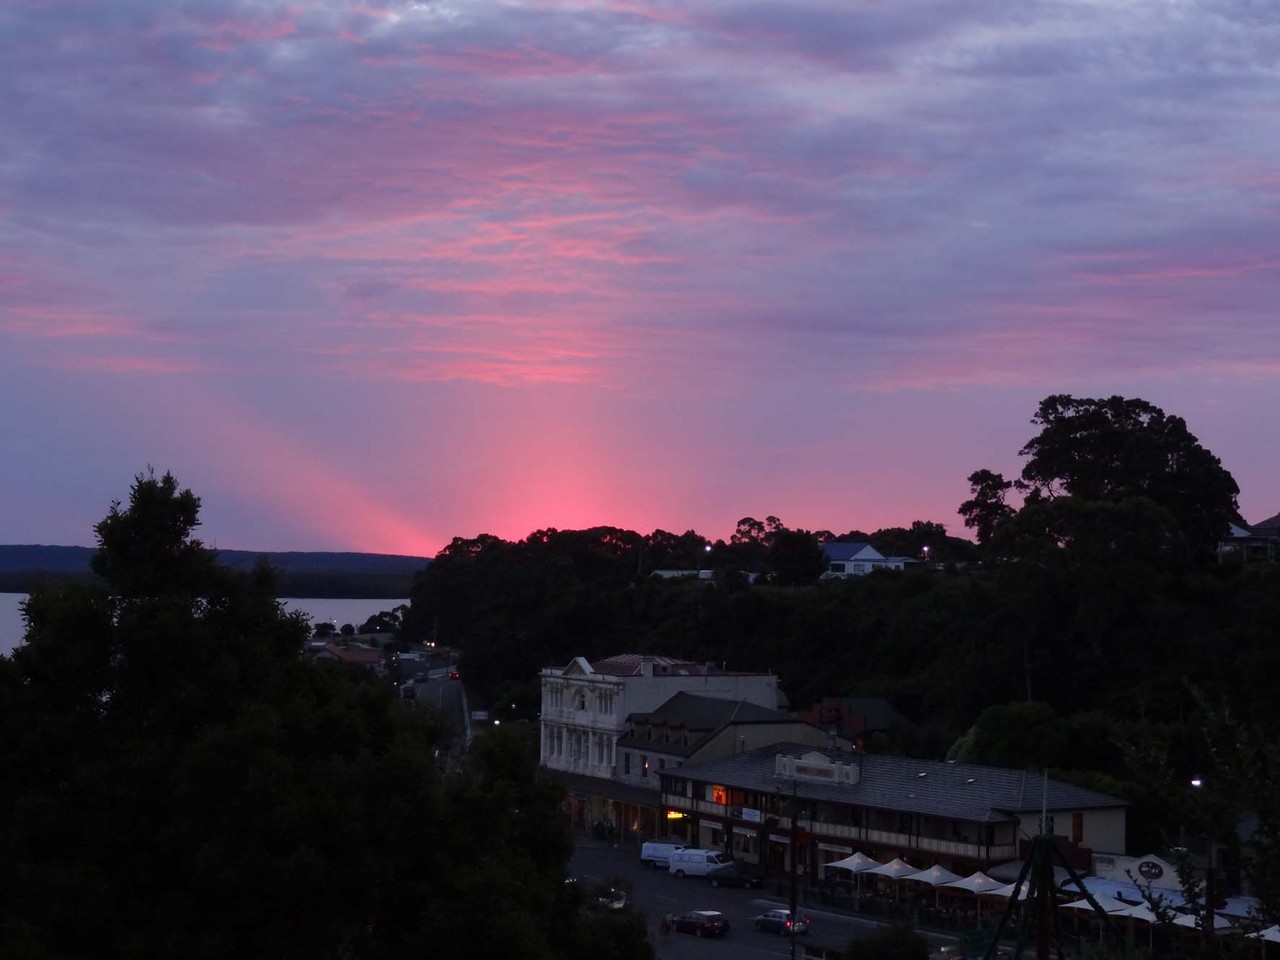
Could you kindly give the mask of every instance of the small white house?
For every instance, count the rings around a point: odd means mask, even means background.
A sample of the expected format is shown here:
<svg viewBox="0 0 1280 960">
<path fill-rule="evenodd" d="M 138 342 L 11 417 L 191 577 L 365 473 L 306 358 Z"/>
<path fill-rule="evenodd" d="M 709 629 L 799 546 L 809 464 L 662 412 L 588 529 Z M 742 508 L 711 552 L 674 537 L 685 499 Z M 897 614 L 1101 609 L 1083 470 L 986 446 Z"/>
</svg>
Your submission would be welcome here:
<svg viewBox="0 0 1280 960">
<path fill-rule="evenodd" d="M 828 558 L 828 570 L 823 574 L 822 579 L 835 579 L 866 575 L 874 570 L 885 569 L 903 569 L 903 558 L 886 558 L 869 544 L 858 542 L 828 542 L 821 545 Z"/>
</svg>

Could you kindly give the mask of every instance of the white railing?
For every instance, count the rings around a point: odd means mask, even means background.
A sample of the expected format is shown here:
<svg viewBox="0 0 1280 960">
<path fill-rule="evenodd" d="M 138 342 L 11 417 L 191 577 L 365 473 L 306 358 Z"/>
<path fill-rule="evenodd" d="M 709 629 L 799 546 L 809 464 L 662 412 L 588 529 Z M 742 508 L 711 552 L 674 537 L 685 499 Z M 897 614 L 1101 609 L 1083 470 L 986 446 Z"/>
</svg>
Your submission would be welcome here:
<svg viewBox="0 0 1280 960">
<path fill-rule="evenodd" d="M 564 707 L 556 708 L 544 708 L 541 712 L 541 721 L 562 724 L 566 726 L 603 732 L 620 733 L 625 729 L 625 719 L 610 713 L 606 714 L 598 713 L 588 710 L 582 711 Z"/>
<path fill-rule="evenodd" d="M 864 843 L 873 845 L 974 859 L 1007 860 L 1017 858 L 1017 844 L 995 844 L 989 845 L 862 828 L 854 825 L 819 822 L 812 823 L 803 817 L 796 822 L 817 836 Z M 727 811 L 725 805 L 699 799 L 691 799 L 681 794 L 662 793 L 661 797 L 663 805 L 680 811 L 702 813 L 724 819 Z M 788 830 L 791 825 L 790 817 L 778 816 L 774 830 Z"/>
</svg>

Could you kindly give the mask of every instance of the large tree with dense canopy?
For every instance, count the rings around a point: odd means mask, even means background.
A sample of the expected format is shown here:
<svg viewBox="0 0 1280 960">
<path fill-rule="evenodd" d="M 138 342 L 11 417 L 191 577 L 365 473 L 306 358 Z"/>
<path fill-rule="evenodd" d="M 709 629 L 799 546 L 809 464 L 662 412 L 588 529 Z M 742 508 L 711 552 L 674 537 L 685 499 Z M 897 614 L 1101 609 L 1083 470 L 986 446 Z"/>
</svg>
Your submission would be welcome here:
<svg viewBox="0 0 1280 960">
<path fill-rule="evenodd" d="M 1098 399 L 1077 398 L 1063 394 L 1044 398 L 1030 422 L 1041 430 L 1018 451 L 1026 459 L 1019 478 L 1011 482 L 987 469 L 970 475 L 973 496 L 959 508 L 967 526 L 976 529 L 980 540 L 988 543 L 1018 512 L 1004 502 L 1006 494 L 1014 488 L 1024 496 L 1023 510 L 1069 498 L 1085 502 L 1123 503 L 1141 498 L 1166 511 L 1193 557 L 1202 560 L 1209 558 L 1233 521 L 1238 519 L 1238 485 L 1219 459 L 1199 443 L 1182 418 L 1171 415 L 1145 400 L 1115 396 Z"/>
<path fill-rule="evenodd" d="M 394 697 L 391 689 L 303 659 L 306 620 L 282 611 L 269 568 L 242 574 L 219 568 L 194 534 L 201 501 L 170 476 L 139 475 L 126 506 L 116 502 L 96 530 L 99 548 L 93 567 L 105 583 L 34 592 L 26 605 L 26 642 L 0 663 L 0 953 L 15 958 L 421 957 L 427 951 L 455 957 L 502 955 L 533 960 L 582 957 L 603 934 L 566 895 L 563 880 L 571 847 L 561 809 L 563 790 L 545 781 L 518 730 L 494 732 L 467 757 L 459 774 L 443 776 L 434 760 L 444 734 L 430 714 Z M 610 957 L 644 960 L 652 951 L 626 928 Z"/>
</svg>

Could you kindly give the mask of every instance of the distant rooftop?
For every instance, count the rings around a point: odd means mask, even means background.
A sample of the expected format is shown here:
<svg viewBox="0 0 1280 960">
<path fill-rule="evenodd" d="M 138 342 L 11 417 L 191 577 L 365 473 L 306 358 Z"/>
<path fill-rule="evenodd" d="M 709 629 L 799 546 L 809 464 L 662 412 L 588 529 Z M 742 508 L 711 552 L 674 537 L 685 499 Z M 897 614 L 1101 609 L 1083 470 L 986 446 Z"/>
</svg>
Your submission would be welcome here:
<svg viewBox="0 0 1280 960">
<path fill-rule="evenodd" d="M 794 720 L 790 714 L 760 706 L 745 700 L 732 700 L 701 696 L 682 691 L 675 694 L 655 710 L 649 713 L 637 713 L 630 715 L 629 720 L 654 726 L 681 727 L 696 730 L 714 730 L 731 721 L 739 723 L 784 722 Z"/>
</svg>

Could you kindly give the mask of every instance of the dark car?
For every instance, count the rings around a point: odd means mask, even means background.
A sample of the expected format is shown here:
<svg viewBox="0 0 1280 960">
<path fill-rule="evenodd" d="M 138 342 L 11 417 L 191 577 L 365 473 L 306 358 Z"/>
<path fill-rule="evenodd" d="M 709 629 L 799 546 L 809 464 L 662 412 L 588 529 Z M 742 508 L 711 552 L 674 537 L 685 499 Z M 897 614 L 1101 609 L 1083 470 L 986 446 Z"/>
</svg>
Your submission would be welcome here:
<svg viewBox="0 0 1280 960">
<path fill-rule="evenodd" d="M 757 930 L 778 933 L 783 935 L 808 933 L 810 919 L 799 913 L 793 922 L 790 911 L 783 909 L 774 909 L 754 918 L 754 924 Z"/>
<path fill-rule="evenodd" d="M 592 893 L 588 901 L 589 905 L 597 909 L 613 911 L 624 910 L 628 904 L 628 898 L 626 892 L 622 889 L 607 887 L 601 887 Z"/>
<path fill-rule="evenodd" d="M 728 863 L 711 871 L 706 876 L 712 887 L 730 887 L 759 888 L 763 886 L 764 876 L 760 871 L 747 865 L 736 863 Z"/>
<path fill-rule="evenodd" d="M 674 927 L 677 932 L 693 934 L 698 937 L 711 936 L 725 936 L 729 930 L 729 924 L 725 915 L 717 911 L 700 910 L 688 912 L 676 918 L 674 922 Z"/>
</svg>

